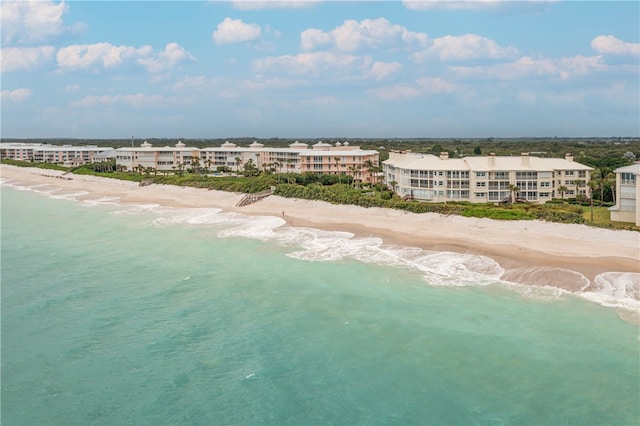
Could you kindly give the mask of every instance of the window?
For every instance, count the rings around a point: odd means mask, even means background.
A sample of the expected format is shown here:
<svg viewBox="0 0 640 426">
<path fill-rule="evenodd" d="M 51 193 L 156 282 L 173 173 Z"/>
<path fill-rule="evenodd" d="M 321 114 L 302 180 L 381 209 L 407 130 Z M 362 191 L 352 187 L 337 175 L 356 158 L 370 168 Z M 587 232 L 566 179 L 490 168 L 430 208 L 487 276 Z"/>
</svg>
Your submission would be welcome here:
<svg viewBox="0 0 640 426">
<path fill-rule="evenodd" d="M 634 174 L 632 173 L 621 173 L 621 184 L 635 184 L 636 178 Z"/>
<path fill-rule="evenodd" d="M 478 188 L 482 188 L 486 187 L 486 182 L 482 181 L 480 182 L 476 182 L 476 187 Z"/>
<path fill-rule="evenodd" d="M 565 176 L 574 176 L 574 171 L 572 170 L 567 170 L 569 171 L 565 171 Z"/>
</svg>

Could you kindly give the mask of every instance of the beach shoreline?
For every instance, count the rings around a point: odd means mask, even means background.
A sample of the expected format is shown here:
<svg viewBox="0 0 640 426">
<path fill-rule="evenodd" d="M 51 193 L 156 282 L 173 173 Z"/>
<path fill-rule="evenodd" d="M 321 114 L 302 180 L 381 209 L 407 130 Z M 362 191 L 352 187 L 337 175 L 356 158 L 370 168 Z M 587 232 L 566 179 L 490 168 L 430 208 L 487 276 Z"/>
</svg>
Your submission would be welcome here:
<svg viewBox="0 0 640 426">
<path fill-rule="evenodd" d="M 442 215 L 434 213 L 419 214 L 383 208 L 367 208 L 349 205 L 336 205 L 324 202 L 270 196 L 253 204 L 241 207 L 235 206 L 244 194 L 169 185 L 157 185 L 141 186 L 137 183 L 88 175 L 65 175 L 59 171 L 34 168 L 22 168 L 2 164 L 0 168 L 0 177 L 13 183 L 26 186 L 49 186 L 63 193 L 87 193 L 73 197 L 79 200 L 112 198 L 123 204 L 156 204 L 171 207 L 194 208 L 218 208 L 224 211 L 249 215 L 282 217 L 286 222 L 286 226 L 313 228 L 328 231 L 342 231 L 351 233 L 358 237 L 378 237 L 386 244 L 432 250 L 485 256 L 494 259 L 504 269 L 503 280 L 530 285 L 550 285 L 545 274 L 546 269 L 579 273 L 588 279 L 591 286 L 596 276 L 609 272 L 623 272 L 640 273 L 640 233 L 623 230 L 612 230 L 573 224 L 565 224 L 537 221 L 503 221 Z M 579 281 L 553 279 L 552 285 L 574 293 L 585 290 L 584 284 Z"/>
</svg>

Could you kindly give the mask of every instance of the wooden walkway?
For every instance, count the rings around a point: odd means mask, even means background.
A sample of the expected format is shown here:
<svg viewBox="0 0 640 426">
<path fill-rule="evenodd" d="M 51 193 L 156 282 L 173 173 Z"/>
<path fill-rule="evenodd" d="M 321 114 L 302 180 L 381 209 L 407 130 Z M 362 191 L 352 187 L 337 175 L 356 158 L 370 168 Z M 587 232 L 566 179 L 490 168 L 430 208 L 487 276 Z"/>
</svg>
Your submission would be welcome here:
<svg viewBox="0 0 640 426">
<path fill-rule="evenodd" d="M 240 207 L 248 205 L 258 201 L 269 196 L 273 194 L 274 191 L 271 189 L 257 193 L 247 194 L 235 205 L 238 207 Z"/>
</svg>

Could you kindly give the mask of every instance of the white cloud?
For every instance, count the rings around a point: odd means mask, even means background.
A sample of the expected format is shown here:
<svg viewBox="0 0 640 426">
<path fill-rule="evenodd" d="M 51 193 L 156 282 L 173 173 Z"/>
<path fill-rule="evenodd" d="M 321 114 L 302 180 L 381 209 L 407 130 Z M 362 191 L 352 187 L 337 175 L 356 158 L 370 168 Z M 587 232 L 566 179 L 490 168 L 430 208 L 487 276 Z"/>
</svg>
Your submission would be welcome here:
<svg viewBox="0 0 640 426">
<path fill-rule="evenodd" d="M 57 3 L 50 1 L 2 1 L 1 23 L 2 29 L 2 42 L 7 43 L 21 42 L 19 43 L 40 42 L 59 35 L 65 32 L 74 32 L 83 29 L 83 24 L 76 24 L 69 27 L 65 26 L 63 20 L 63 16 L 68 10 L 68 6 L 64 1 Z"/>
<path fill-rule="evenodd" d="M 109 43 L 102 42 L 102 43 L 79 45 L 72 45 L 59 49 L 56 56 L 59 67 L 63 69 L 87 69 L 100 64 L 106 68 L 113 67 L 122 63 L 123 60 L 133 58 L 148 56 L 152 50 L 151 46 L 144 46 L 138 49 L 130 46 L 115 46 Z"/>
<path fill-rule="evenodd" d="M 150 72 L 159 72 L 171 68 L 175 65 L 187 61 L 194 61 L 195 59 L 192 55 L 177 43 L 170 43 L 166 45 L 165 49 L 153 57 L 147 57 L 138 59 L 137 62 L 145 67 Z"/>
<path fill-rule="evenodd" d="M 232 19 L 227 17 L 222 22 L 217 25 L 217 29 L 213 32 L 212 37 L 216 44 L 226 44 L 244 42 L 254 40 L 261 36 L 261 29 L 259 25 L 255 24 L 248 24 L 239 19 Z"/>
<path fill-rule="evenodd" d="M 203 76 L 186 76 L 181 80 L 171 86 L 171 89 L 179 91 L 197 89 L 201 88 L 207 85 L 208 79 Z"/>
<path fill-rule="evenodd" d="M 448 93 L 452 93 L 457 91 L 461 89 L 459 85 L 449 82 L 441 78 L 427 77 L 423 77 L 416 80 L 417 84 L 424 92 L 432 94 Z"/>
<path fill-rule="evenodd" d="M 141 107 L 161 104 L 165 102 L 165 98 L 159 95 L 151 95 L 151 96 L 138 93 L 139 94 L 127 95 L 121 95 L 87 96 L 71 104 L 73 106 L 89 107 L 101 105 L 110 106 L 121 104 L 136 107 Z"/>
<path fill-rule="evenodd" d="M 601 54 L 616 55 L 640 56 L 640 43 L 633 43 L 625 42 L 611 35 L 601 35 L 594 38 L 591 43 L 591 47 L 597 52 Z"/>
<path fill-rule="evenodd" d="M 21 102 L 26 100 L 30 98 L 32 94 L 31 90 L 27 88 L 18 88 L 20 89 L 8 90 L 1 90 L 1 99 L 7 99 L 14 102 Z"/>
<path fill-rule="evenodd" d="M 366 91 L 371 95 L 380 100 L 385 101 L 400 101 L 409 100 L 433 94 L 446 94 L 458 92 L 462 89 L 459 85 L 447 81 L 441 78 L 435 77 L 423 77 L 416 80 L 416 85 L 400 84 L 388 87 L 377 88 Z"/>
<path fill-rule="evenodd" d="M 75 85 L 69 85 L 65 87 L 65 91 L 70 93 L 77 92 L 80 88 L 81 87 L 77 84 L 73 84 Z"/>
<path fill-rule="evenodd" d="M 131 46 L 117 46 L 103 42 L 89 45 L 72 45 L 59 49 L 56 56 L 58 65 L 63 70 L 89 69 L 97 67 L 112 68 L 120 65 L 127 60 L 134 60 L 149 71 L 154 73 L 166 70 L 182 62 L 196 60 L 192 55 L 177 43 L 168 43 L 162 51 L 154 53 L 152 47 L 147 45 L 138 48 Z"/>
<path fill-rule="evenodd" d="M 300 8 L 315 6 L 320 1 L 314 0 L 301 0 L 293 1 L 271 0 L 267 1 L 245 0 L 235 0 L 232 2 L 234 8 L 242 10 L 257 10 L 273 8 Z"/>
<path fill-rule="evenodd" d="M 601 56 L 591 56 L 587 57 L 580 55 L 572 57 L 534 59 L 530 57 L 523 57 L 513 62 L 499 64 L 488 66 L 463 66 L 451 67 L 459 77 L 466 78 L 494 79 L 499 80 L 513 80 L 540 77 L 559 77 L 563 80 L 567 80 L 574 77 L 591 73 L 605 68 Z"/>
<path fill-rule="evenodd" d="M 363 57 L 347 54 L 339 54 L 328 52 L 314 52 L 312 53 L 302 53 L 294 56 L 290 55 L 263 58 L 254 62 L 254 66 L 259 72 L 272 70 L 283 71 L 294 74 L 317 76 L 322 73 L 330 72 L 349 72 L 355 69 L 365 69 L 371 64 L 371 57 Z"/>
<path fill-rule="evenodd" d="M 346 20 L 332 31 L 327 32 L 313 28 L 301 32 L 301 46 L 304 51 L 329 46 L 334 47 L 340 51 L 351 52 L 365 48 L 396 47 L 410 45 L 422 47 L 428 45 L 428 36 L 423 33 L 412 32 L 400 25 L 391 24 L 386 18 L 366 19 L 359 22 L 354 20 Z"/>
<path fill-rule="evenodd" d="M 388 63 L 382 62 L 377 61 L 372 65 L 370 70 L 366 74 L 367 77 L 377 80 L 382 80 L 388 77 L 401 71 L 403 66 L 397 62 Z"/>
<path fill-rule="evenodd" d="M 44 62 L 52 60 L 55 50 L 54 46 L 39 46 L 41 47 L 16 48 L 4 48 L 0 49 L 0 54 L 2 59 L 0 63 L 1 72 L 7 72 L 21 70 L 30 70 L 35 68 Z"/>
<path fill-rule="evenodd" d="M 466 34 L 459 36 L 453 36 L 449 35 L 434 39 L 430 47 L 422 51 L 412 54 L 411 58 L 417 62 L 421 62 L 432 56 L 436 56 L 443 60 L 463 60 L 483 58 L 488 58 L 495 59 L 515 56 L 518 52 L 516 48 L 512 46 L 503 47 L 491 39 L 474 34 Z"/>
<path fill-rule="evenodd" d="M 427 10 L 436 9 L 459 10 L 467 9 L 470 10 L 477 10 L 497 7 L 504 1 L 498 0 L 469 0 L 465 1 L 449 0 L 441 0 L 437 1 L 429 0 L 403 0 L 402 2 L 405 7 L 411 10 Z"/>
<path fill-rule="evenodd" d="M 394 85 L 396 86 L 377 88 L 368 90 L 367 93 L 368 93 L 377 99 L 384 101 L 401 101 L 413 99 L 420 97 L 422 93 L 418 88 L 407 85 Z"/>
<path fill-rule="evenodd" d="M 485 10 L 498 9 L 502 10 L 511 7 L 515 10 L 529 11 L 532 10 L 539 10 L 545 7 L 549 4 L 556 2 L 560 0 L 468 0 L 464 1 L 454 0 L 403 0 L 402 3 L 407 9 L 414 10 L 432 10 L 436 9 L 449 10 Z"/>
<path fill-rule="evenodd" d="M 397 62 L 374 62 L 370 56 L 360 56 L 349 54 L 330 52 L 313 52 L 263 58 L 254 62 L 254 67 L 258 73 L 268 72 L 285 73 L 313 78 L 320 77 L 334 77 L 350 79 L 367 79 L 382 80 L 401 71 L 403 66 Z"/>
</svg>

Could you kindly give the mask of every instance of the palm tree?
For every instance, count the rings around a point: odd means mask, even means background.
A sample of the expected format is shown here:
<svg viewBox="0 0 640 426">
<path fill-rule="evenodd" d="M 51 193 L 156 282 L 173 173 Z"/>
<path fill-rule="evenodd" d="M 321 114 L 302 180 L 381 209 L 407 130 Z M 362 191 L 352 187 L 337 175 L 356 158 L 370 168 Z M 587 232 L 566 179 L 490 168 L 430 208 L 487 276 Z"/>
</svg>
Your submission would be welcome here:
<svg viewBox="0 0 640 426">
<path fill-rule="evenodd" d="M 616 203 L 616 187 L 615 189 L 616 182 L 616 178 L 615 173 L 611 172 L 609 172 L 605 177 L 603 184 L 609 187 L 611 191 L 612 195 L 612 199 L 613 203 Z"/>
<path fill-rule="evenodd" d="M 334 158 L 336 165 L 336 174 L 338 175 L 338 179 L 340 185 L 341 184 L 341 180 L 340 176 L 339 167 L 340 157 L 334 157 Z"/>
<path fill-rule="evenodd" d="M 241 159 L 240 157 L 235 157 L 236 170 L 238 174 L 240 170 L 240 165 L 242 160 Z"/>
<path fill-rule="evenodd" d="M 373 171 L 374 167 L 373 163 L 371 159 L 369 159 L 364 161 L 364 166 L 369 173 L 371 183 L 374 185 L 373 178 Z"/>
<path fill-rule="evenodd" d="M 213 161 L 209 158 L 207 158 L 204 162 L 205 166 L 204 170 L 205 174 L 208 174 L 210 170 L 212 162 Z"/>
<path fill-rule="evenodd" d="M 509 184 L 509 188 L 511 196 L 511 200 L 512 204 L 515 204 L 516 200 L 516 195 L 520 192 L 520 188 L 515 185 L 511 184 Z"/>
<path fill-rule="evenodd" d="M 594 220 L 593 215 L 593 195 L 594 191 L 598 188 L 599 184 L 600 183 L 596 180 L 591 179 L 591 180 L 587 182 L 587 184 L 590 188 L 590 210 L 591 222 L 593 223 Z"/>
<path fill-rule="evenodd" d="M 580 188 L 585 185 L 585 181 L 583 180 L 577 179 L 579 180 L 575 180 L 574 183 L 576 188 L 575 191 L 576 197 L 578 197 L 579 193 L 579 188 Z"/>
<path fill-rule="evenodd" d="M 567 192 L 568 188 L 566 186 L 562 185 L 557 188 L 557 189 L 560 194 L 562 199 L 564 199 L 564 194 Z"/>
</svg>

